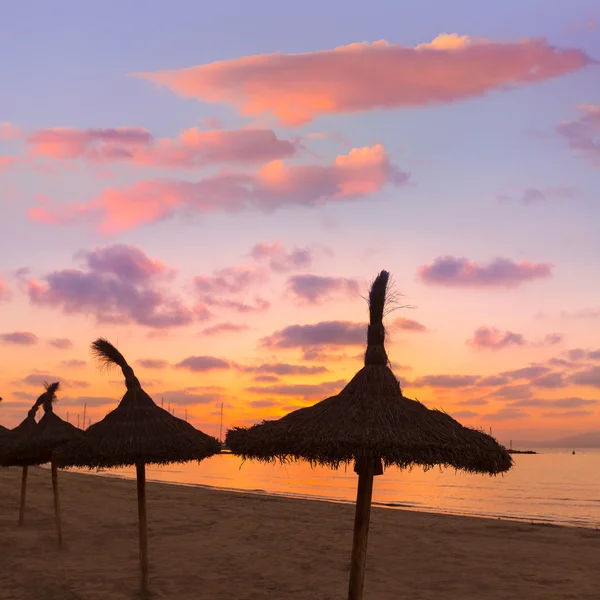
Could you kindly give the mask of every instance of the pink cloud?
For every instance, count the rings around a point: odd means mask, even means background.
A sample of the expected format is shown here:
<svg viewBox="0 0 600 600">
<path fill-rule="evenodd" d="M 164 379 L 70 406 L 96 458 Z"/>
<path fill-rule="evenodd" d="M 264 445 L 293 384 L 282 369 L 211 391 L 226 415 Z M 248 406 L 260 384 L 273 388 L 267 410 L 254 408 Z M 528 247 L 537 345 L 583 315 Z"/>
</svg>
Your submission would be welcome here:
<svg viewBox="0 0 600 600">
<path fill-rule="evenodd" d="M 250 56 L 177 70 L 135 74 L 141 77 L 172 89 L 182 97 L 195 98 L 208 102 L 233 104 L 245 116 L 275 115 L 283 125 L 300 126 L 323 114 L 356 112 L 383 108 L 416 107 L 444 103 L 481 96 L 489 92 L 545 80 L 573 72 L 595 61 L 579 50 L 560 50 L 548 45 L 545 39 L 527 39 L 516 42 L 496 42 L 470 39 L 466 36 L 441 34 L 430 43 L 407 47 L 382 41 L 371 43 L 356 43 L 330 50 L 296 54 L 274 54 Z"/>
<path fill-rule="evenodd" d="M 33 156 L 41 156 L 64 159 L 86 159 L 101 162 L 130 157 L 132 152 L 137 148 L 143 147 L 151 143 L 153 138 L 149 131 L 140 127 L 120 127 L 108 129 L 87 129 L 83 130 L 65 127 L 37 130 L 27 136 L 27 143 L 30 149 L 29 153 Z"/>
<path fill-rule="evenodd" d="M 4 279 L 0 277 L 0 302 L 4 301 L 6 302 L 11 300 L 12 296 L 11 290 L 10 289 L 8 285 Z"/>
<path fill-rule="evenodd" d="M 8 170 L 11 167 L 16 164 L 18 160 L 17 157 L 11 156 L 0 156 L 0 172 L 4 170 Z"/>
<path fill-rule="evenodd" d="M 289 251 L 286 250 L 284 245 L 280 242 L 262 242 L 255 245 L 250 252 L 250 256 L 258 262 L 265 262 L 273 271 L 282 272 L 307 268 L 311 266 L 316 254 L 317 250 L 321 250 L 325 253 L 330 254 L 330 250 L 326 248 L 317 248 L 313 246 L 304 248 L 294 248 Z"/>
<path fill-rule="evenodd" d="M 579 117 L 573 120 L 560 123 L 557 127 L 557 131 L 567 142 L 570 148 L 574 150 L 584 157 L 588 158 L 593 166 L 600 166 L 600 105 L 583 105 L 578 108 L 581 113 Z"/>
<path fill-rule="evenodd" d="M 392 324 L 392 328 L 397 329 L 404 331 L 417 332 L 427 332 L 428 330 L 426 326 L 415 320 L 399 317 L 394 320 Z"/>
<path fill-rule="evenodd" d="M 0 141 L 15 141 L 19 140 L 23 138 L 25 134 L 19 127 L 9 122 L 0 122 Z"/>
<path fill-rule="evenodd" d="M 464 257 L 440 256 L 430 265 L 423 265 L 418 270 L 418 277 L 423 283 L 453 287 L 501 287 L 512 288 L 533 280 L 551 277 L 553 265 L 549 263 L 534 263 L 524 260 L 517 262 L 508 259 L 498 258 L 487 264 L 481 265 Z"/>
<path fill-rule="evenodd" d="M 15 332 L 0 334 L 0 342 L 8 344 L 29 346 L 38 344 L 38 337 L 34 334 L 30 332 L 14 331 Z"/>
<path fill-rule="evenodd" d="M 170 180 L 143 181 L 125 189 L 110 188 L 86 204 L 73 203 L 54 207 L 43 198 L 40 206 L 26 211 L 30 219 L 48 224 L 72 224 L 85 221 L 95 223 L 103 234 L 113 234 L 145 224 L 154 223 L 180 213 L 226 211 L 238 211 L 252 208 L 270 212 L 289 205 L 314 206 L 332 202 L 360 199 L 380 190 L 387 184 L 398 186 L 408 182 L 408 175 L 390 163 L 389 157 L 382 146 L 354 148 L 348 155 L 339 155 L 332 164 L 324 166 L 310 165 L 285 165 L 280 161 L 270 162 L 255 173 L 220 172 L 197 182 Z"/>
<path fill-rule="evenodd" d="M 239 266 L 231 267 L 215 270 L 211 276 L 196 276 L 193 281 L 196 291 L 203 294 L 237 294 L 242 292 L 246 292 L 249 288 L 265 283 L 268 278 L 267 272 L 262 268 L 252 265 L 241 265 Z"/>
<path fill-rule="evenodd" d="M 356 280 L 347 278 L 310 275 L 296 275 L 288 278 L 287 283 L 288 290 L 292 292 L 297 299 L 309 304 L 318 304 L 328 300 L 334 299 L 340 296 L 350 298 L 355 298 L 359 296 L 359 285 Z"/>
<path fill-rule="evenodd" d="M 466 341 L 466 344 L 477 350 L 487 349 L 496 350 L 503 349 L 512 346 L 522 346 L 526 343 L 522 335 L 509 331 L 501 331 L 495 328 L 481 327 L 474 332 L 473 338 Z"/>
<path fill-rule="evenodd" d="M 202 302 L 209 306 L 218 306 L 222 308 L 233 310 L 240 313 L 261 312 L 268 309 L 271 305 L 268 301 L 255 296 L 252 300 L 248 298 L 248 291 L 265 283 L 268 279 L 268 272 L 261 267 L 254 265 L 241 265 L 217 270 L 210 276 L 196 276 L 193 280 L 194 288 Z"/>
<path fill-rule="evenodd" d="M 27 291 L 31 302 L 39 306 L 61 309 L 68 314 L 82 314 L 93 315 L 98 323 L 131 323 L 157 328 L 166 328 L 187 325 L 196 320 L 206 319 L 210 316 L 205 307 L 199 305 L 191 308 L 185 305 L 181 299 L 171 293 L 168 284 L 172 281 L 173 271 L 161 262 L 147 256 L 140 248 L 124 245 L 116 245 L 76 254 L 84 263 L 85 269 L 68 269 L 51 272 L 43 277 L 42 281 L 31 280 L 27 282 Z"/>
<path fill-rule="evenodd" d="M 196 168 L 219 163 L 261 163 L 290 157 L 296 153 L 296 146 L 293 142 L 279 139 L 271 129 L 248 129 L 203 131 L 196 127 L 185 130 L 175 139 L 166 138 L 155 140 L 148 130 L 138 127 L 122 127 L 111 129 L 85 129 L 59 128 L 39 130 L 30 134 L 27 139 L 31 155 L 65 159 L 79 159 L 97 163 L 103 163 L 124 161 L 145 167 L 180 168 Z"/>
<path fill-rule="evenodd" d="M 106 234 L 114 234 L 144 224 L 153 223 L 183 212 L 239 211 L 252 208 L 270 212 L 291 205 L 311 206 L 363 198 L 389 184 L 398 186 L 408 182 L 408 175 L 390 163 L 389 157 L 382 145 L 354 149 L 346 155 L 339 155 L 331 165 L 286 165 L 280 161 L 272 161 L 254 173 L 222 172 L 196 182 L 173 180 L 144 181 L 123 189 L 110 188 L 88 203 L 53 207 L 43 200 L 42 206 L 28 210 L 29 219 L 49 224 L 68 224 L 90 221 L 98 225 L 100 231 Z"/>
</svg>

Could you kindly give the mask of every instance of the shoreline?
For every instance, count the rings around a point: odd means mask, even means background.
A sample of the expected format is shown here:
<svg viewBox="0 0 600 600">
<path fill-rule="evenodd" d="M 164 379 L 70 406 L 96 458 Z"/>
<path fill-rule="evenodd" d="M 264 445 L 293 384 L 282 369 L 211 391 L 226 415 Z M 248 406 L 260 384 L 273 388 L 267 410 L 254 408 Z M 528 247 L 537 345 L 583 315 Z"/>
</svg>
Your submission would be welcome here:
<svg viewBox="0 0 600 600">
<path fill-rule="evenodd" d="M 147 482 L 151 600 L 233 600 L 338 600 L 346 596 L 354 506 L 182 485 Z M 596 566 L 599 532 L 577 527 L 551 527 L 519 522 L 374 507 L 372 513 L 364 600 L 396 600 L 402 596 L 424 600 L 501 600 L 523 596 L 530 600 L 596 599 L 600 576 Z M 30 467 L 24 527 L 17 527 L 21 469 L 0 469 L 0 534 L 3 545 L 3 563 L 0 573 L 0 600 L 131 600 L 137 597 L 139 576 L 138 561 L 136 482 L 125 478 L 90 477 L 88 473 L 61 471 L 59 475 L 64 543 L 62 550 L 57 548 L 50 472 Z"/>
<path fill-rule="evenodd" d="M 596 524 L 574 520 L 562 520 L 536 515 L 523 516 L 494 513 L 485 514 L 436 509 L 432 507 L 415 505 L 408 502 L 393 502 L 373 501 L 371 506 L 388 510 L 403 510 L 434 515 L 444 515 L 471 518 L 497 520 L 551 527 L 564 527 L 585 529 L 593 531 L 600 531 L 600 518 Z M 219 486 L 201 483 L 176 482 L 152 477 L 147 474 L 146 481 L 163 485 L 188 487 L 219 491 L 236 494 L 248 494 L 261 496 L 321 502 L 354 506 L 354 500 L 325 496 L 268 491 L 260 488 L 250 489 Z M 100 472 L 68 469 L 63 471 L 104 478 L 131 481 L 135 481 L 135 476 L 130 477 L 107 470 Z M 45 465 L 39 468 L 49 469 L 49 467 Z"/>
</svg>

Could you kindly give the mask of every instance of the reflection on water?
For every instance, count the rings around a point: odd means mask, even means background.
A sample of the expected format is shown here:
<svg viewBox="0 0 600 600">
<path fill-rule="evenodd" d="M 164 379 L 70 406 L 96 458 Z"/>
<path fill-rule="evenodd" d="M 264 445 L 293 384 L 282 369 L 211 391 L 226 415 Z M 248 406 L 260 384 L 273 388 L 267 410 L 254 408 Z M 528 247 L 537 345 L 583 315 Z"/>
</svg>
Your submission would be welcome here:
<svg viewBox="0 0 600 600">
<path fill-rule="evenodd" d="M 579 450 L 575 456 L 570 450 L 542 450 L 536 455 L 514 455 L 515 467 L 503 476 L 493 477 L 460 473 L 449 470 L 441 471 L 437 469 L 426 472 L 420 469 L 406 472 L 392 467 L 374 481 L 374 502 L 383 506 L 478 516 L 502 517 L 530 521 L 550 522 L 600 528 L 600 449 Z M 232 455 L 221 455 L 196 463 L 161 467 L 147 466 L 147 480 L 188 484 L 326 500 L 354 501 L 357 479 L 351 467 L 336 471 L 318 467 L 313 469 L 305 463 L 279 464 L 263 464 L 252 461 L 242 463 L 241 459 Z M 100 472 L 99 475 L 115 475 L 130 478 L 136 477 L 134 467 Z"/>
</svg>

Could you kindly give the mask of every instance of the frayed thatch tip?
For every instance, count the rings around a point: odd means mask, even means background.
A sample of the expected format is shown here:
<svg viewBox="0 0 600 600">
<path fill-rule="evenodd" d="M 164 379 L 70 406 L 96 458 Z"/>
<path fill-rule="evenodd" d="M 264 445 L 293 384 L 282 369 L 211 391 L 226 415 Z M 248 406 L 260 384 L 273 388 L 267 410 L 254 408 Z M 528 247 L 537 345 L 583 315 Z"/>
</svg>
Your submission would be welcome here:
<svg viewBox="0 0 600 600">
<path fill-rule="evenodd" d="M 103 338 L 97 338 L 91 345 L 92 353 L 102 368 L 109 369 L 116 365 L 120 367 L 124 376 L 127 389 L 131 389 L 140 388 L 141 386 L 139 381 L 123 356 L 110 342 Z"/>
<path fill-rule="evenodd" d="M 370 317 L 367 335 L 367 348 L 365 354 L 365 366 L 374 365 L 388 365 L 388 358 L 384 347 L 385 337 L 385 329 L 383 325 L 383 318 L 387 297 L 387 290 L 390 274 L 386 271 L 381 271 L 372 283 L 369 295 L 369 313 Z"/>
<path fill-rule="evenodd" d="M 46 392 L 43 396 L 42 405 L 45 413 L 53 411 L 52 406 L 57 400 L 56 393 L 60 386 L 60 382 L 54 382 L 50 384 L 44 381 L 44 387 L 46 388 Z"/>
</svg>

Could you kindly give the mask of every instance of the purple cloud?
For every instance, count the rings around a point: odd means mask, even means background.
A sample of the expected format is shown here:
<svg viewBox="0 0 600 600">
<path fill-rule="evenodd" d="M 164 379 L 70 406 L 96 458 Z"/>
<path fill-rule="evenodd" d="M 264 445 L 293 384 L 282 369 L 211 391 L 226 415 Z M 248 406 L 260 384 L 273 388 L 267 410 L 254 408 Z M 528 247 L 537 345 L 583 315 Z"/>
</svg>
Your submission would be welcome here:
<svg viewBox="0 0 600 600">
<path fill-rule="evenodd" d="M 343 389 L 347 382 L 343 380 L 332 381 L 315 384 L 286 384 L 267 386 L 255 386 L 247 387 L 246 391 L 254 393 L 285 396 L 300 396 L 308 399 L 321 398 L 337 393 Z"/>
<path fill-rule="evenodd" d="M 592 367 L 587 369 L 580 371 L 572 375 L 571 380 L 574 383 L 578 385 L 595 387 L 600 389 L 600 367 Z"/>
<path fill-rule="evenodd" d="M 208 336 L 214 336 L 227 333 L 235 333 L 248 330 L 249 326 L 245 324 L 236 324 L 229 322 L 225 322 L 221 323 L 218 323 L 210 327 L 203 329 L 201 333 Z"/>
<path fill-rule="evenodd" d="M 543 344 L 548 346 L 555 345 L 562 343 L 564 339 L 563 335 L 559 333 L 549 333 L 551 334 L 546 334 L 543 341 Z"/>
<path fill-rule="evenodd" d="M 245 302 L 221 298 L 216 298 L 206 295 L 202 297 L 203 302 L 210 306 L 217 306 L 223 308 L 230 309 L 243 314 L 253 312 L 263 312 L 269 308 L 270 304 L 267 300 L 257 297 L 253 299 L 254 304 L 249 304 Z"/>
<path fill-rule="evenodd" d="M 571 411 L 558 412 L 542 413 L 542 417 L 547 418 L 558 418 L 556 419 L 572 418 L 588 416 L 594 414 L 594 411 L 582 410 L 569 410 Z"/>
<path fill-rule="evenodd" d="M 477 350 L 487 349 L 498 350 L 513 346 L 522 346 L 526 343 L 522 335 L 509 331 L 501 331 L 495 328 L 479 327 L 474 333 L 473 338 L 466 341 L 466 344 Z"/>
<path fill-rule="evenodd" d="M 214 271 L 212 276 L 196 276 L 194 279 L 194 286 L 199 293 L 206 294 L 234 294 L 245 292 L 251 287 L 265 283 L 268 279 L 268 274 L 263 268 L 252 266 L 235 266 Z"/>
<path fill-rule="evenodd" d="M 524 399 L 513 403 L 512 406 L 537 406 L 544 407 L 567 408 L 577 408 L 597 404 L 599 400 L 591 399 L 585 399 L 578 397 L 566 397 L 568 398 L 550 399 Z"/>
<path fill-rule="evenodd" d="M 331 347 L 336 346 L 351 346 L 364 345 L 366 338 L 366 328 L 364 324 L 342 321 L 328 321 L 307 325 L 293 325 L 277 331 L 261 340 L 262 345 L 271 348 L 311 348 L 317 346 Z"/>
<path fill-rule="evenodd" d="M 43 386 L 45 382 L 60 381 L 60 382 L 62 388 L 88 388 L 91 386 L 88 382 L 77 380 L 67 380 L 52 374 L 44 373 L 46 372 L 34 372 L 15 383 L 23 383 L 27 385 L 38 387 Z"/>
<path fill-rule="evenodd" d="M 567 142 L 569 147 L 575 151 L 581 156 L 588 159 L 591 165 L 596 167 L 600 166 L 600 105 L 585 105 L 577 107 L 581 114 L 574 120 L 561 122 L 556 128 L 559 135 L 563 137 Z"/>
<path fill-rule="evenodd" d="M 279 377 L 272 375 L 257 375 L 252 378 L 253 382 L 262 383 L 274 383 L 280 381 Z"/>
<path fill-rule="evenodd" d="M 465 387 L 473 385 L 479 380 L 479 376 L 469 375 L 451 375 L 441 374 L 439 375 L 428 375 L 420 377 L 411 382 L 407 382 L 408 387 L 421 387 L 444 388 L 452 389 Z"/>
<path fill-rule="evenodd" d="M 280 402 L 274 399 L 263 399 L 259 400 L 254 400 L 247 403 L 253 408 L 268 408 L 280 405 Z"/>
<path fill-rule="evenodd" d="M 148 358 L 146 359 L 140 359 L 136 361 L 142 368 L 151 369 L 157 370 L 166 368 L 170 364 L 166 360 L 156 359 L 152 359 Z"/>
<path fill-rule="evenodd" d="M 55 348 L 60 349 L 69 349 L 73 347 L 73 344 L 71 340 L 67 338 L 56 338 L 49 340 L 49 344 Z"/>
<path fill-rule="evenodd" d="M 222 399 L 222 394 L 210 390 L 206 390 L 198 393 L 195 388 L 184 388 L 186 389 L 165 391 L 156 395 L 155 400 L 156 402 L 160 397 L 164 409 L 168 403 L 174 405 L 182 406 L 195 405 L 205 405 Z"/>
<path fill-rule="evenodd" d="M 86 270 L 70 269 L 55 271 L 45 276 L 43 282 L 28 281 L 28 298 L 35 305 L 62 309 L 66 313 L 90 314 L 95 316 L 98 323 L 136 324 L 156 328 L 166 328 L 187 325 L 194 321 L 208 318 L 208 313 L 204 307 L 189 308 L 177 297 L 171 294 L 167 285 L 173 277 L 173 271 L 158 261 L 147 257 L 142 250 L 134 246 L 116 245 L 77 254 L 86 263 Z"/>
<path fill-rule="evenodd" d="M 309 268 L 313 262 L 317 248 L 313 246 L 304 248 L 297 248 L 287 251 L 282 243 L 278 242 L 270 243 L 262 242 L 255 245 L 250 251 L 250 255 L 254 260 L 268 264 L 269 268 L 277 272 L 286 272 L 294 270 Z M 330 253 L 326 248 L 323 252 Z"/>
<path fill-rule="evenodd" d="M 86 396 L 71 397 L 67 396 L 62 396 L 60 399 L 60 406 L 78 406 L 82 408 L 86 403 L 88 407 L 95 407 L 109 405 L 115 405 L 118 401 L 118 399 L 108 397 Z"/>
<path fill-rule="evenodd" d="M 505 375 L 493 375 L 482 378 L 477 385 L 480 387 L 492 387 L 504 385 L 510 382 L 511 378 Z"/>
<path fill-rule="evenodd" d="M 72 360 L 67 360 L 61 361 L 60 365 L 63 367 L 70 368 L 79 368 L 83 367 L 87 365 L 87 362 L 83 360 L 77 359 L 70 359 Z"/>
<path fill-rule="evenodd" d="M 497 389 L 490 394 L 490 396 L 511 400 L 531 397 L 533 393 L 529 385 L 508 385 Z"/>
<path fill-rule="evenodd" d="M 203 372 L 222 369 L 230 369 L 230 364 L 226 361 L 219 358 L 208 356 L 191 356 L 175 364 L 175 368 L 184 369 L 195 372 Z"/>
<path fill-rule="evenodd" d="M 296 365 L 284 363 L 272 363 L 253 366 L 237 365 L 241 371 L 249 373 L 268 374 L 273 374 L 281 376 L 290 375 L 310 375 L 328 372 L 327 368 L 323 366 L 318 366 Z"/>
<path fill-rule="evenodd" d="M 248 290 L 264 285 L 268 280 L 268 272 L 263 268 L 253 265 L 242 265 L 215 270 L 211 276 L 196 276 L 193 281 L 195 290 L 201 301 L 210 306 L 217 306 L 241 313 L 256 312 L 261 312 L 269 308 L 270 302 L 256 296 L 251 304 L 247 302 Z M 238 296 L 244 295 L 243 300 Z"/>
<path fill-rule="evenodd" d="M 524 205 L 529 205 L 541 203 L 551 200 L 570 200 L 574 198 L 578 195 L 578 189 L 572 186 L 568 187 L 556 187 L 540 189 L 541 188 L 526 188 L 522 193 L 517 196 L 502 195 L 497 198 L 501 201 L 515 201 Z"/>
<path fill-rule="evenodd" d="M 532 365 L 518 369 L 503 372 L 499 375 L 507 377 L 512 381 L 523 379 L 531 380 L 539 377 L 551 371 L 551 369 L 547 367 L 540 365 Z"/>
<path fill-rule="evenodd" d="M 307 274 L 305 275 L 298 275 L 288 278 L 287 283 L 288 288 L 298 299 L 311 304 L 316 304 L 332 298 L 332 296 L 339 295 L 351 298 L 359 296 L 359 286 L 357 280 L 340 277 L 331 277 L 312 275 Z"/>
<path fill-rule="evenodd" d="M 38 337 L 34 334 L 30 332 L 15 331 L 15 332 L 0 334 L 0 342 L 8 344 L 28 346 L 36 345 L 38 342 Z"/>
<path fill-rule="evenodd" d="M 501 287 L 512 288 L 533 280 L 550 277 L 553 266 L 549 263 L 534 263 L 524 260 L 518 263 L 509 259 L 498 258 L 485 265 L 480 265 L 464 257 L 440 256 L 430 265 L 423 265 L 418 270 L 418 276 L 422 283 L 452 287 Z"/>
<path fill-rule="evenodd" d="M 541 387 L 551 389 L 556 389 L 566 387 L 567 383 L 562 373 L 550 373 L 538 378 L 531 381 L 531 385 L 537 387 Z"/>
</svg>

